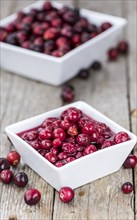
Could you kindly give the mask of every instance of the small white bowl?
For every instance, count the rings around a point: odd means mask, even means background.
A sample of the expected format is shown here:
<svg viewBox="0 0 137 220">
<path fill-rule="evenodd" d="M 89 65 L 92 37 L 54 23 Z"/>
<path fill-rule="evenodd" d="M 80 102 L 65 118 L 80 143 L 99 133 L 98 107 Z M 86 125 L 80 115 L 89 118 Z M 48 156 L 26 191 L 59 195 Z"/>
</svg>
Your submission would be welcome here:
<svg viewBox="0 0 137 220">
<path fill-rule="evenodd" d="M 82 68 L 86 68 L 90 66 L 93 61 L 97 60 L 102 61 L 106 59 L 106 55 L 109 48 L 116 45 L 121 39 L 123 35 L 123 29 L 126 24 L 126 20 L 122 18 L 117 17 L 92 11 L 84 9 L 80 9 L 80 14 L 88 19 L 88 20 L 97 25 L 99 25 L 104 22 L 107 21 L 113 24 L 111 28 L 92 39 L 82 45 L 71 51 L 62 57 L 58 58 L 47 55 L 29 50 L 2 42 L 1 45 L 1 67 L 6 70 L 32 79 L 37 80 L 54 85 L 61 85 L 61 84 L 77 75 L 78 71 Z M 17 14 L 14 14 L 2 20 L 1 21 L 1 26 L 4 26 L 14 20 Z M 43 1 L 39 1 L 24 9 L 25 12 L 29 12 L 31 8 L 39 8 L 43 5 Z M 61 8 L 63 5 L 59 3 L 52 2 L 56 8 Z"/>
<path fill-rule="evenodd" d="M 15 147 L 20 154 L 24 162 L 27 164 L 46 181 L 50 184 L 56 189 L 59 190 L 61 187 L 66 186 L 72 187 L 73 189 L 105 176 L 119 170 L 125 160 L 133 148 L 136 143 L 137 139 L 135 135 L 128 131 L 111 120 L 84 102 L 80 101 L 65 106 L 34 117 L 17 123 L 6 127 L 6 132 L 9 137 L 13 143 Z M 67 164 L 59 168 L 50 163 L 49 161 L 44 158 L 35 150 L 28 144 L 18 136 L 15 134 L 23 131 L 31 129 L 40 125 L 46 118 L 51 117 L 58 117 L 66 109 L 72 106 L 81 109 L 84 113 L 98 121 L 105 123 L 116 133 L 120 131 L 126 131 L 132 140 L 126 142 L 112 146 L 83 157 Z"/>
</svg>

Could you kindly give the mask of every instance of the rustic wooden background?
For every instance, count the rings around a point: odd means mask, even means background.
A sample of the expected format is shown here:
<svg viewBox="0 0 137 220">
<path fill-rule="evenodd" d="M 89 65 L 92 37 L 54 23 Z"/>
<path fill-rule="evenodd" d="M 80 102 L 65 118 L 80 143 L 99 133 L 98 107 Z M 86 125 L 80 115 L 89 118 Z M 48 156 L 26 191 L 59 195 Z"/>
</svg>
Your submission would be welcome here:
<svg viewBox="0 0 137 220">
<path fill-rule="evenodd" d="M 137 168 L 134 170 L 124 170 L 121 168 L 118 172 L 79 188 L 75 190 L 75 199 L 69 204 L 64 204 L 59 201 L 58 194 L 55 190 L 27 166 L 24 167 L 18 166 L 15 171 L 24 170 L 28 175 L 30 179 L 29 184 L 26 188 L 33 187 L 39 188 L 43 196 L 40 204 L 32 207 L 25 205 L 23 199 L 24 189 L 19 189 L 12 185 L 4 185 L 0 182 L 0 220 L 89 220 L 137 220 Z M 130 55 L 126 57 L 120 57 L 117 62 L 108 62 L 104 64 L 104 68 L 98 72 L 91 72 L 90 78 L 87 82 L 75 78 L 69 82 L 76 88 L 76 100 L 82 100 L 87 102 L 109 117 L 123 126 L 137 134 L 137 121 L 136 76 L 136 45 L 137 32 L 136 19 L 137 5 L 136 0 L 81 0 L 69 1 L 59 1 L 70 5 L 74 4 L 78 6 L 124 17 L 128 20 L 128 25 L 125 33 L 125 37 L 130 43 Z M 60 98 L 61 87 L 54 87 L 17 76 L 6 72 L 2 70 L 1 75 L 1 148 L 0 154 L 5 157 L 12 147 L 3 129 L 8 125 L 27 118 L 63 105 Z M 3 18 L 12 13 L 34 2 L 29 0 L 1 0 L 1 17 Z M 134 192 L 128 195 L 123 195 L 120 190 L 121 184 L 126 181 L 134 182 Z M 137 155 L 137 148 L 135 152 Z"/>
</svg>

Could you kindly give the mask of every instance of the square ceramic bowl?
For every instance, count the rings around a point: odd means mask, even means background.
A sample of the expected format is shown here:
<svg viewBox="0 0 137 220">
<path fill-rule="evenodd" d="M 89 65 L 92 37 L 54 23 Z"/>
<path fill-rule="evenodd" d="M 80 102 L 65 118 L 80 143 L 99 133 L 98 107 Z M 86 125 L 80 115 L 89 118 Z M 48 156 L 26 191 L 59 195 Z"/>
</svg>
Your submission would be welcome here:
<svg viewBox="0 0 137 220">
<path fill-rule="evenodd" d="M 9 137 L 17 150 L 20 154 L 24 162 L 27 164 L 46 181 L 56 189 L 59 190 L 61 187 L 66 186 L 72 187 L 73 189 L 105 176 L 114 172 L 118 171 L 129 154 L 133 148 L 137 140 L 135 135 L 128 131 L 111 120 L 93 108 L 89 105 L 81 101 L 65 106 L 34 117 L 17 123 L 9 126 L 6 128 L 6 132 Z M 58 117 L 63 111 L 72 106 L 80 109 L 86 114 L 96 120 L 105 123 L 116 133 L 120 131 L 126 131 L 132 140 L 126 142 L 112 146 L 83 157 L 65 165 L 62 167 L 56 167 L 43 157 L 27 143 L 15 134 L 23 131 L 31 129 L 40 125 L 46 118 L 51 117 Z"/>
<path fill-rule="evenodd" d="M 66 81 L 72 78 L 77 75 L 78 71 L 82 68 L 86 68 L 90 66 L 93 61 L 98 60 L 102 61 L 106 59 L 106 54 L 109 48 L 116 45 L 121 39 L 123 35 L 123 29 L 126 24 L 126 20 L 122 18 L 117 17 L 92 11 L 84 9 L 80 10 L 81 15 L 87 18 L 88 20 L 97 25 L 99 25 L 104 22 L 107 21 L 113 24 L 113 26 L 93 39 L 87 42 L 63 56 L 64 57 L 58 58 L 54 57 L 19 47 L 5 43 L 1 42 L 1 67 L 6 70 L 32 79 L 40 81 L 57 86 L 62 84 Z M 5 26 L 16 18 L 16 14 L 14 14 L 2 20 L 1 21 L 1 26 Z M 27 12 L 32 8 L 39 8 L 43 5 L 43 1 L 39 1 L 24 9 L 25 12 Z M 53 1 L 53 5 L 57 8 L 60 8 L 64 5 L 54 2 Z"/>
</svg>

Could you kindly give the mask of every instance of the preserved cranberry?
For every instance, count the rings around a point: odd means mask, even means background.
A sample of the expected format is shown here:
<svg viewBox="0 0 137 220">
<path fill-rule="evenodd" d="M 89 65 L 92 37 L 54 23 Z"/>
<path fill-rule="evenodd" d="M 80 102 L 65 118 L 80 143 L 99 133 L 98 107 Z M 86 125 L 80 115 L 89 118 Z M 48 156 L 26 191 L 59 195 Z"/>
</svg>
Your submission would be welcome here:
<svg viewBox="0 0 137 220">
<path fill-rule="evenodd" d="M 77 149 L 75 145 L 67 142 L 65 142 L 64 144 L 63 142 L 62 149 L 63 151 L 69 153 L 69 154 L 73 154 L 76 153 Z"/>
<path fill-rule="evenodd" d="M 76 138 L 76 142 L 80 145 L 85 146 L 89 144 L 90 143 L 90 139 L 89 135 L 85 134 L 79 134 Z"/>
<path fill-rule="evenodd" d="M 57 156 L 51 152 L 45 154 L 45 158 L 50 162 L 53 163 L 57 162 Z"/>
<path fill-rule="evenodd" d="M 94 145 L 88 145 L 84 150 L 83 155 L 87 155 L 92 153 L 98 150 L 97 149 Z"/>
<path fill-rule="evenodd" d="M 114 142 L 117 144 L 125 142 L 129 140 L 130 140 L 130 138 L 126 132 L 122 132 L 122 131 L 118 133 L 114 136 Z"/>
<path fill-rule="evenodd" d="M 72 136 L 77 136 L 78 134 L 78 129 L 76 125 L 70 125 L 70 126 L 67 131 L 67 133 L 68 135 L 74 137 Z"/>
</svg>

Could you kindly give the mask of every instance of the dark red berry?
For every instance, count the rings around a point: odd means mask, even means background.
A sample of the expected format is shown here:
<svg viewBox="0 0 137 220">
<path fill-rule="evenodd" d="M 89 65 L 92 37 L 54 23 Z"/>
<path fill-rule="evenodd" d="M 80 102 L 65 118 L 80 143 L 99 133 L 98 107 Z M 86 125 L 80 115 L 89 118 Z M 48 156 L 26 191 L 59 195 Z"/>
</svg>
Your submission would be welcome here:
<svg viewBox="0 0 137 220">
<path fill-rule="evenodd" d="M 94 145 L 88 145 L 84 150 L 83 155 L 87 155 L 92 153 L 98 150 L 97 149 Z"/>
<path fill-rule="evenodd" d="M 53 9 L 51 2 L 45 2 L 43 6 L 43 8 L 45 11 L 49 11 Z"/>
<path fill-rule="evenodd" d="M 71 155 L 76 153 L 77 149 L 75 145 L 68 142 L 64 142 L 66 143 L 63 143 L 62 148 L 63 151 L 68 153 L 71 154 Z"/>
<path fill-rule="evenodd" d="M 130 138 L 129 136 L 126 132 L 122 132 L 122 131 L 118 133 L 114 136 L 114 142 L 117 144 L 128 141 L 129 139 L 130 141 Z"/>
<path fill-rule="evenodd" d="M 42 140 L 41 143 L 41 148 L 46 150 L 51 149 L 52 145 L 52 141 L 48 139 L 44 139 L 46 140 Z"/>
<path fill-rule="evenodd" d="M 68 135 L 74 137 L 72 136 L 77 136 L 78 134 L 78 129 L 76 125 L 70 125 L 67 131 L 67 133 Z"/>
<path fill-rule="evenodd" d="M 13 178 L 13 172 L 11 170 L 7 169 L 8 170 L 4 169 L 6 170 L 2 170 L 0 174 L 0 179 L 3 183 L 7 184 L 11 182 Z"/>
<path fill-rule="evenodd" d="M 129 50 L 129 44 L 125 41 L 121 41 L 118 45 L 118 49 L 119 53 L 123 54 L 127 54 Z"/>
<path fill-rule="evenodd" d="M 109 140 L 105 140 L 107 141 L 104 141 L 101 147 L 101 149 L 107 148 L 115 144 L 114 141 Z"/>
<path fill-rule="evenodd" d="M 91 66 L 92 69 L 97 71 L 101 69 L 102 68 L 102 64 L 98 61 L 94 61 Z"/>
<path fill-rule="evenodd" d="M 56 147 L 60 147 L 62 144 L 62 140 L 59 138 L 55 138 L 52 143 L 53 146 Z"/>
<path fill-rule="evenodd" d="M 86 134 L 78 134 L 78 136 L 76 138 L 76 142 L 80 145 L 85 146 L 90 144 L 90 136 Z"/>
<path fill-rule="evenodd" d="M 0 28 L 0 41 L 3 42 L 5 41 L 7 37 L 7 33 L 5 29 L 4 28 Z"/>
<path fill-rule="evenodd" d="M 10 165 L 9 161 L 5 158 L 0 158 L 0 173 L 3 169 L 4 170 L 10 169 Z"/>
<path fill-rule="evenodd" d="M 39 202 L 41 198 L 41 194 L 38 190 L 33 188 L 34 189 L 29 189 L 25 192 L 24 196 L 24 200 L 26 204 L 31 205 L 35 205 Z"/>
<path fill-rule="evenodd" d="M 128 156 L 123 165 L 123 166 L 125 169 L 130 168 L 135 168 L 135 167 L 137 163 L 137 157 L 136 156 L 131 154 L 131 155 Z"/>
<path fill-rule="evenodd" d="M 83 69 L 78 73 L 78 77 L 82 79 L 86 79 L 89 78 L 90 73 L 88 69 Z"/>
<path fill-rule="evenodd" d="M 74 197 L 74 192 L 72 188 L 68 187 L 62 187 L 59 191 L 59 197 L 62 202 L 67 203 L 71 202 Z"/>
<path fill-rule="evenodd" d="M 68 112 L 68 120 L 72 122 L 78 122 L 79 120 L 82 116 L 82 112 L 78 109 L 72 109 L 72 110 Z"/>
<path fill-rule="evenodd" d="M 62 160 L 60 160 L 56 162 L 55 165 L 57 167 L 61 167 L 65 165 L 65 162 Z"/>
<path fill-rule="evenodd" d="M 50 27 L 52 28 L 48 28 L 45 32 L 43 38 L 45 39 L 43 40 L 48 40 L 53 39 L 59 36 L 59 32 L 60 33 L 58 29 L 53 27 Z"/>
<path fill-rule="evenodd" d="M 45 154 L 45 158 L 50 162 L 53 163 L 57 162 L 57 156 L 51 152 Z"/>
<path fill-rule="evenodd" d="M 68 153 L 64 152 L 60 152 L 58 155 L 58 158 L 61 160 L 66 159 L 68 157 Z"/>
<path fill-rule="evenodd" d="M 15 185 L 19 187 L 25 187 L 26 186 L 28 182 L 28 178 L 27 174 L 23 172 L 21 172 L 17 173 L 14 177 L 14 181 L 13 179 Z"/>
<path fill-rule="evenodd" d="M 63 142 L 65 140 L 66 136 L 66 134 L 64 130 L 60 128 L 56 128 L 53 133 L 55 139 L 56 138 L 60 138 Z"/>
<path fill-rule="evenodd" d="M 21 135 L 22 139 L 24 139 L 26 141 L 32 141 L 37 140 L 35 139 L 39 136 L 38 135 L 37 131 L 31 131 L 23 133 L 22 137 Z"/>
<path fill-rule="evenodd" d="M 61 99 L 65 102 L 70 102 L 74 100 L 75 96 L 74 90 L 67 88 L 63 88 L 61 92 Z"/>
<path fill-rule="evenodd" d="M 87 122 L 89 123 L 85 123 L 87 124 L 83 126 L 81 130 L 82 130 L 82 133 L 90 135 L 94 132 L 94 126 L 92 122 Z"/>
<path fill-rule="evenodd" d="M 64 160 L 66 164 L 71 162 L 75 160 L 76 158 L 71 156 L 69 157 L 68 157 L 65 159 Z"/>
<path fill-rule="evenodd" d="M 60 151 L 60 149 L 56 147 L 52 147 L 50 150 L 50 152 L 56 155 L 58 155 L 58 154 Z"/>
<path fill-rule="evenodd" d="M 64 52 L 60 50 L 53 50 L 55 51 L 51 52 L 51 55 L 55 57 L 62 57 L 64 54 Z"/>
<path fill-rule="evenodd" d="M 112 24 L 108 22 L 104 22 L 101 26 L 102 31 L 105 31 L 111 27 L 112 27 Z"/>
<path fill-rule="evenodd" d="M 14 166 L 18 165 L 20 161 L 20 157 L 19 153 L 15 151 L 11 151 L 7 156 L 7 159 L 12 166 Z"/>
<path fill-rule="evenodd" d="M 122 192 L 126 194 L 128 194 L 132 192 L 133 190 L 133 185 L 129 182 L 127 182 L 123 184 L 121 188 Z"/>
<path fill-rule="evenodd" d="M 58 27 L 62 25 L 63 22 L 62 21 L 60 18 L 56 18 L 51 21 L 51 25 L 54 27 Z"/>
<path fill-rule="evenodd" d="M 119 54 L 117 49 L 115 48 L 111 48 L 108 52 L 108 58 L 111 60 L 116 60 L 117 59 Z"/>
</svg>

